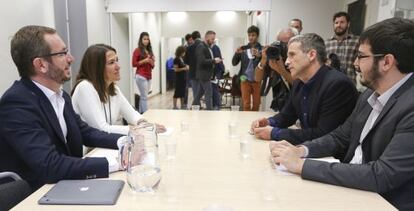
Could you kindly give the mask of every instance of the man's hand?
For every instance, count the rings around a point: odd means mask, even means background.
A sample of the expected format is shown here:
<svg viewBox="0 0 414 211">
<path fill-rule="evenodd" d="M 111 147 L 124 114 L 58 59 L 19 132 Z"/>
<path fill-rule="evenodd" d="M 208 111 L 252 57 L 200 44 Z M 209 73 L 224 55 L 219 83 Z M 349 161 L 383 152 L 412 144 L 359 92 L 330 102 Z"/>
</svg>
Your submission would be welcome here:
<svg viewBox="0 0 414 211">
<path fill-rule="evenodd" d="M 265 127 L 254 128 L 253 131 L 255 136 L 260 139 L 266 140 L 270 140 L 271 138 L 271 132 L 273 128 L 274 127 L 269 126 L 265 126 Z"/>
<path fill-rule="evenodd" d="M 217 64 L 223 61 L 222 60 L 222 59 L 218 58 L 220 57 L 215 57 L 217 58 L 214 58 L 214 63 Z"/>
<path fill-rule="evenodd" d="M 257 58 L 261 56 L 261 55 L 258 49 L 254 48 L 252 48 L 251 51 L 252 55 Z"/>
<path fill-rule="evenodd" d="M 264 127 L 269 125 L 269 123 L 268 119 L 264 118 L 260 118 L 262 119 L 258 119 L 252 122 L 251 127 L 251 129 L 252 133 L 255 128 Z"/>
<path fill-rule="evenodd" d="M 235 53 L 240 54 L 243 52 L 242 48 L 240 47 L 238 48 L 237 48 Z"/>
<path fill-rule="evenodd" d="M 302 172 L 304 161 L 302 158 L 305 154 L 305 149 L 301 146 L 295 146 L 286 141 L 282 140 L 284 141 L 277 141 L 279 142 L 272 141 L 269 145 L 270 150 L 273 161 L 276 165 L 284 165 L 287 169 L 289 171 L 293 173 L 299 174 L 303 173 Z"/>
<path fill-rule="evenodd" d="M 286 72 L 286 70 L 283 62 L 282 59 L 277 59 L 279 60 L 274 59 L 270 59 L 269 62 L 270 67 L 274 70 L 281 75 L 285 72 Z"/>
<path fill-rule="evenodd" d="M 156 133 L 162 133 L 166 132 L 166 127 L 163 125 L 156 123 L 155 122 L 156 129 Z"/>
</svg>

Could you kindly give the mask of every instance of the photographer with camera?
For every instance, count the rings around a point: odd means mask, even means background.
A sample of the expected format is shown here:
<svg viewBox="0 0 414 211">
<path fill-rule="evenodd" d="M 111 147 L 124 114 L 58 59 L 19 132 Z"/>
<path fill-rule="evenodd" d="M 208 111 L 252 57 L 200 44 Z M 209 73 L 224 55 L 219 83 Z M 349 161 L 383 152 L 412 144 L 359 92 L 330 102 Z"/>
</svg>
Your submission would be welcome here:
<svg viewBox="0 0 414 211">
<path fill-rule="evenodd" d="M 287 59 L 285 63 L 294 81 L 287 102 L 281 111 L 273 117 L 259 119 L 252 122 L 251 126 L 251 130 L 257 138 L 268 140 L 285 140 L 293 144 L 299 144 L 305 141 L 320 137 L 342 124 L 351 113 L 353 109 L 358 96 L 355 87 L 350 79 L 342 73 L 335 71 L 324 65 L 327 58 L 324 41 L 319 35 L 312 33 L 295 36 L 290 39 L 288 45 Z M 289 129 L 288 127 L 296 123 L 299 118 L 301 125 L 301 129 Z"/>
<path fill-rule="evenodd" d="M 287 55 L 287 44 L 290 38 L 298 34 L 296 29 L 292 28 L 286 28 L 281 30 L 277 33 L 276 40 L 278 40 L 267 46 L 263 48 L 261 60 L 256 69 L 255 80 L 259 82 L 263 81 L 261 88 L 261 95 L 266 97 L 268 93 L 272 88 L 272 97 L 271 108 L 275 111 L 280 111 L 287 100 L 289 95 L 289 91 L 292 85 L 293 79 L 288 70 L 286 70 L 284 63 L 286 59 Z"/>
<path fill-rule="evenodd" d="M 255 71 L 256 67 L 260 61 L 262 47 L 260 43 L 258 43 L 259 28 L 253 25 L 247 29 L 249 43 L 236 49 L 236 51 L 232 59 L 232 65 L 235 66 L 241 62 L 240 70 L 238 75 L 233 77 L 239 77 L 240 81 L 240 86 L 243 104 L 243 111 L 258 111 L 260 104 L 260 82 L 255 81 Z M 251 106 L 251 97 L 253 101 Z"/>
</svg>

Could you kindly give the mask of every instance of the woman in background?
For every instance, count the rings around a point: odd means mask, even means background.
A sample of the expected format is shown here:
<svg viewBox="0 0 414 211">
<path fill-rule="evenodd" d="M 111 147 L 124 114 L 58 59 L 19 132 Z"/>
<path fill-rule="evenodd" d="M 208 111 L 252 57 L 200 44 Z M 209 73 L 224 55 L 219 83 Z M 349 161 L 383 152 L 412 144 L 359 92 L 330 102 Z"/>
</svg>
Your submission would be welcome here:
<svg viewBox="0 0 414 211">
<path fill-rule="evenodd" d="M 103 44 L 97 44 L 89 47 L 86 51 L 82 59 L 80 69 L 77 77 L 75 86 L 72 92 L 72 101 L 75 112 L 79 114 L 84 121 L 91 126 L 109 133 L 117 133 L 127 135 L 129 131 L 129 126 L 123 124 L 123 118 L 131 125 L 137 125 L 146 121 L 131 105 L 124 96 L 117 85 L 115 83 L 120 80 L 120 66 L 118 62 L 118 57 L 116 51 L 113 47 Z M 162 126 L 158 126 L 161 131 L 166 129 Z"/>
<path fill-rule="evenodd" d="M 183 59 L 185 55 L 186 49 L 186 47 L 182 46 L 178 46 L 175 52 L 175 58 L 173 64 L 174 69 L 175 73 L 175 90 L 173 98 L 173 109 L 178 109 L 177 104 L 177 99 L 180 99 L 180 103 L 181 109 L 186 109 L 184 103 L 185 92 L 186 84 L 186 76 L 188 69 L 189 71 L 189 66 L 185 64 Z"/>
<path fill-rule="evenodd" d="M 148 32 L 141 32 L 138 43 L 138 47 L 134 50 L 133 55 L 132 62 L 132 66 L 136 68 L 136 83 L 140 93 L 139 107 L 139 111 L 141 114 L 148 110 L 148 95 L 149 89 L 151 85 L 152 74 L 152 70 L 154 67 L 155 59 L 153 53 L 149 36 Z"/>
</svg>

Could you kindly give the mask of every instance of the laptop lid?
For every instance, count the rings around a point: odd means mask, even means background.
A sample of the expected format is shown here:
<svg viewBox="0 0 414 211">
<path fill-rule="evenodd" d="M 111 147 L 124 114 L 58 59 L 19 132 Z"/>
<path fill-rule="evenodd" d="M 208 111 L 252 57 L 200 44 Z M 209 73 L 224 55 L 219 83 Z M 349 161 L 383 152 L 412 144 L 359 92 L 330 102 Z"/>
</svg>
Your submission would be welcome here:
<svg viewBox="0 0 414 211">
<path fill-rule="evenodd" d="M 38 201 L 39 204 L 45 204 L 68 205 L 114 205 L 116 202 L 122 190 L 124 185 L 124 181 L 118 180 L 61 180 Z"/>
</svg>

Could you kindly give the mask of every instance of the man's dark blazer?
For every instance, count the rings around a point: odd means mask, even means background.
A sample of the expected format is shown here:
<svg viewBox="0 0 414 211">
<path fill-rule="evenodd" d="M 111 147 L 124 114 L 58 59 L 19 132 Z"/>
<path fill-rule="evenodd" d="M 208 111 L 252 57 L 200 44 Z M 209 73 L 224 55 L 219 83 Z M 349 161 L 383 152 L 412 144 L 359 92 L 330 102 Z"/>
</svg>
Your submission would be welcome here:
<svg viewBox="0 0 414 211">
<path fill-rule="evenodd" d="M 201 42 L 196 48 L 197 65 L 196 74 L 196 79 L 199 80 L 203 81 L 207 81 L 211 80 L 214 72 L 214 58 L 212 58 L 212 54 L 208 45 L 204 42 Z"/>
<path fill-rule="evenodd" d="M 363 158 L 363 165 L 347 164 L 352 160 L 355 150 L 359 143 L 360 135 L 372 109 L 367 100 L 374 91 L 368 90 L 361 95 L 353 112 L 345 123 L 330 133 L 318 139 L 303 144 L 309 148 L 309 153 L 308 157 L 324 157 L 333 155 L 341 160 L 342 163 L 336 163 L 332 164 L 316 161 L 306 160 L 303 167 L 302 178 L 348 187 L 372 191 L 379 193 L 386 199 L 400 210 L 414 210 L 414 88 L 414 76 L 411 76 L 389 99 L 369 132 L 364 139 L 362 144 Z"/>
<path fill-rule="evenodd" d="M 189 65 L 189 70 L 188 75 L 189 79 L 196 79 L 197 60 L 196 55 L 196 47 L 201 43 L 202 43 L 201 39 L 197 38 L 192 45 L 188 46 L 186 52 L 185 57 L 184 59 L 185 63 Z"/>
<path fill-rule="evenodd" d="M 214 69 L 214 71 L 213 76 L 214 76 L 218 79 L 222 79 L 225 71 L 225 67 L 223 62 L 219 62 L 221 63 L 215 64 Z M 218 58 L 222 59 L 222 55 L 219 46 L 215 45 L 214 44 L 211 48 L 214 58 Z"/>
<path fill-rule="evenodd" d="M 320 137 L 330 132 L 335 129 L 344 122 L 352 112 L 356 103 L 358 96 L 355 86 L 347 76 L 337 71 L 328 68 L 327 66 L 323 65 L 318 71 L 318 79 L 312 87 L 309 96 L 310 103 L 309 108 L 308 121 L 309 127 L 305 129 L 289 129 L 288 127 L 294 124 L 301 114 L 302 111 L 301 106 L 301 94 L 300 83 L 302 83 L 299 79 L 295 80 L 291 89 L 289 98 L 281 111 L 272 118 L 278 123 L 276 126 L 282 128 L 280 132 L 280 140 L 287 140 L 293 144 L 297 144 Z"/>
<path fill-rule="evenodd" d="M 109 134 L 90 127 L 74 112 L 70 98 L 68 94 L 64 92 L 63 97 L 65 100 L 64 115 L 67 127 L 67 132 L 66 143 L 56 114 L 49 100 L 39 88 L 29 79 L 22 78 L 20 81 L 17 81 L 5 92 L 0 101 L 0 172 L 5 171 L 11 171 L 18 174 L 31 185 L 34 191 L 45 183 L 53 183 L 63 179 L 84 179 L 91 178 L 108 177 L 108 161 L 104 158 L 89 158 L 81 159 L 82 155 L 82 145 L 117 149 L 116 141 L 122 135 L 114 134 Z"/>
</svg>

